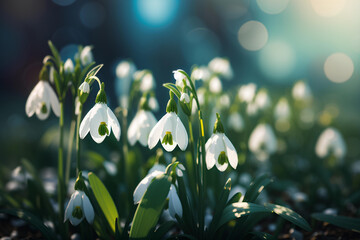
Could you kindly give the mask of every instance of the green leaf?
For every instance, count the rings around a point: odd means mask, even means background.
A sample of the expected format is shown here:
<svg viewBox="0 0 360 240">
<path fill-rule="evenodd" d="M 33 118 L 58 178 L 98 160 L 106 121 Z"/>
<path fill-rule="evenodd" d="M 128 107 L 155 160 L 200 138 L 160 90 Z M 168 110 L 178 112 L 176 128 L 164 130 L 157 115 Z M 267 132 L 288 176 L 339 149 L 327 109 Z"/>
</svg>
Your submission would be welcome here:
<svg viewBox="0 0 360 240">
<path fill-rule="evenodd" d="M 53 55 L 54 56 L 56 65 L 59 67 L 61 62 L 61 58 L 59 53 L 57 49 L 49 39 L 48 44 Z"/>
<path fill-rule="evenodd" d="M 241 192 L 238 192 L 234 194 L 228 202 L 227 205 L 229 205 L 240 201 L 242 195 Z"/>
<path fill-rule="evenodd" d="M 163 86 L 169 89 L 176 95 L 179 100 L 180 100 L 181 94 L 176 85 L 172 83 L 167 83 L 163 84 Z"/>
<path fill-rule="evenodd" d="M 149 186 L 142 198 L 139 204 L 135 213 L 132 226 L 130 230 L 130 238 L 134 239 L 139 238 L 146 238 L 151 230 L 155 227 L 156 223 L 157 223 L 166 201 L 167 196 L 169 192 L 171 184 L 171 177 L 164 174 L 156 176 Z"/>
<path fill-rule="evenodd" d="M 257 239 L 270 240 L 276 240 L 276 238 L 270 234 L 263 232 L 251 232 L 249 233 L 255 236 L 253 239 Z"/>
<path fill-rule="evenodd" d="M 42 233 L 46 239 L 52 239 L 56 240 L 57 238 L 54 232 L 51 231 L 51 229 L 44 225 L 41 219 L 40 219 L 31 213 L 23 210 L 9 209 L 1 209 L 0 212 L 1 213 L 12 215 L 17 217 L 27 222 L 32 225 Z"/>
<path fill-rule="evenodd" d="M 307 231 L 311 231 L 311 228 L 305 219 L 298 214 L 292 210 L 283 206 L 278 205 L 274 204 L 267 203 L 266 205 L 265 203 L 265 207 L 272 211 L 286 220 L 287 220 L 298 226 L 303 229 Z"/>
<path fill-rule="evenodd" d="M 240 218 L 244 216 L 246 216 L 253 213 L 264 213 L 269 212 L 271 211 L 263 206 L 253 203 L 241 202 L 237 202 L 239 203 L 234 203 L 226 207 L 224 210 L 218 225 L 216 226 L 216 230 L 224 224 L 232 220 Z"/>
<path fill-rule="evenodd" d="M 93 68 L 87 73 L 86 78 L 90 78 L 91 76 L 95 76 L 100 70 L 103 66 L 103 64 L 100 64 L 98 65 Z M 92 63 L 88 66 L 94 66 L 92 65 L 96 63 Z M 86 68 L 85 69 L 86 71 Z"/>
<path fill-rule="evenodd" d="M 360 219 L 358 218 L 353 218 L 342 216 L 337 216 L 326 214 L 319 213 L 315 213 L 311 215 L 311 217 L 319 221 L 327 222 L 336 226 L 354 231 L 360 231 Z"/>
<path fill-rule="evenodd" d="M 264 175 L 256 179 L 251 183 L 249 188 L 246 193 L 244 197 L 244 202 L 255 202 L 255 201 L 263 189 L 269 184 L 273 181 L 273 180 L 266 175 Z"/>
<path fill-rule="evenodd" d="M 119 218 L 119 215 L 116 207 L 111 196 L 104 185 L 101 181 L 94 173 L 90 172 L 88 175 L 90 185 L 97 201 L 109 224 L 114 233 L 115 233 L 115 220 Z"/>
<path fill-rule="evenodd" d="M 168 222 L 163 223 L 157 230 L 150 235 L 150 239 L 156 240 L 161 239 L 163 238 L 165 234 L 169 232 L 169 230 L 175 226 L 176 222 L 172 221 L 168 221 Z"/>
</svg>

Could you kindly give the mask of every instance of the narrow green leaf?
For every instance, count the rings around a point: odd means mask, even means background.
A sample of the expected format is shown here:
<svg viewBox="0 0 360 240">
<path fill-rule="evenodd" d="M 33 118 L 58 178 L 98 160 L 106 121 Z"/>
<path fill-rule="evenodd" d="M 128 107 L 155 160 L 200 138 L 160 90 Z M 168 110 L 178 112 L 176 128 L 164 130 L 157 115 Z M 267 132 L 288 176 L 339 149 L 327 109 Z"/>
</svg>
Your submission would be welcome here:
<svg viewBox="0 0 360 240">
<path fill-rule="evenodd" d="M 115 205 L 111 196 L 104 185 L 101 181 L 94 173 L 90 172 L 88 175 L 90 185 L 93 192 L 97 201 L 107 220 L 110 226 L 114 233 L 115 233 L 115 220 L 120 217 L 119 216 L 117 209 Z"/>
<path fill-rule="evenodd" d="M 169 192 L 171 184 L 171 178 L 165 174 L 161 174 L 154 178 L 142 198 L 138 206 L 134 216 L 133 223 L 130 230 L 130 239 L 146 238 L 151 230 L 155 227 L 156 223 L 157 223 L 166 201 L 167 196 Z"/>
<path fill-rule="evenodd" d="M 179 100 L 181 96 L 181 94 L 179 90 L 178 90 L 176 85 L 172 83 L 167 83 L 163 84 L 163 86 L 171 90 L 178 98 Z"/>
<path fill-rule="evenodd" d="M 251 232 L 249 233 L 255 236 L 253 239 L 257 239 L 270 240 L 276 240 L 276 239 L 273 235 L 263 232 Z"/>
<path fill-rule="evenodd" d="M 93 68 L 87 73 L 86 78 L 90 78 L 91 76 L 95 76 L 100 70 L 103 66 L 103 64 L 100 64 L 98 65 Z M 93 66 L 95 64 L 94 62 L 89 65 L 89 66 Z M 86 69 L 87 68 L 83 69 L 86 70 Z"/>
<path fill-rule="evenodd" d="M 116 240 L 120 240 L 121 238 L 121 230 L 120 223 L 118 218 L 116 218 L 115 223 L 115 238 Z"/>
<path fill-rule="evenodd" d="M 264 213 L 269 212 L 271 211 L 263 206 L 253 203 L 242 202 L 238 202 L 227 206 L 224 210 L 220 220 L 217 226 L 216 225 L 216 230 L 224 224 L 232 220 L 240 218 L 244 216 L 246 216 L 253 213 Z"/>
<path fill-rule="evenodd" d="M 315 213 L 311 215 L 311 217 L 319 221 L 327 222 L 336 226 L 354 231 L 356 231 L 360 232 L 360 218 L 353 218 L 342 216 L 337 216 L 326 214 L 319 213 Z"/>
<path fill-rule="evenodd" d="M 292 210 L 283 206 L 278 205 L 274 204 L 267 203 L 266 205 L 265 203 L 265 207 L 272 211 L 286 220 L 287 220 L 298 226 L 303 229 L 307 231 L 311 231 L 311 228 L 306 220 L 298 214 Z"/>
<path fill-rule="evenodd" d="M 54 57 L 56 62 L 55 62 L 58 67 L 59 67 L 61 62 L 61 58 L 59 53 L 57 49 L 49 39 L 48 44 L 52 53 Z"/>
<path fill-rule="evenodd" d="M 273 181 L 273 180 L 266 175 L 264 175 L 256 179 L 251 183 L 249 188 L 245 194 L 244 199 L 243 201 L 246 202 L 255 202 L 255 201 L 263 189 L 269 184 Z"/>
<path fill-rule="evenodd" d="M 229 205 L 233 203 L 239 202 L 241 198 L 242 194 L 241 192 L 238 192 L 234 194 L 228 202 L 227 205 Z"/>
<path fill-rule="evenodd" d="M 1 213 L 12 215 L 17 217 L 27 222 L 32 225 L 42 233 L 46 239 L 52 239 L 56 240 L 57 238 L 54 232 L 51 231 L 51 229 L 44 225 L 41 219 L 40 219 L 31 213 L 24 210 L 10 209 L 1 209 L 0 212 Z"/>
<path fill-rule="evenodd" d="M 169 221 L 164 223 L 158 228 L 157 228 L 155 232 L 154 232 L 150 235 L 150 239 L 156 240 L 161 239 L 163 238 L 165 234 L 169 232 L 171 228 L 173 228 L 175 226 L 176 222 L 172 221 Z"/>
</svg>

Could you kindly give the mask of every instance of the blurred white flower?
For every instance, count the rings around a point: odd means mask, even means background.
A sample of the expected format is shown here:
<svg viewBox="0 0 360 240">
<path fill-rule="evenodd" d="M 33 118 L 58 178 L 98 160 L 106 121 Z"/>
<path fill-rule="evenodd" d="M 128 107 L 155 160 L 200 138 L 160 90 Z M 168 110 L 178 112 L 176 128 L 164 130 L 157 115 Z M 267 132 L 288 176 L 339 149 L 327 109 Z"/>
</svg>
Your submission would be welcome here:
<svg viewBox="0 0 360 240">
<path fill-rule="evenodd" d="M 151 110 L 157 112 L 159 109 L 159 105 L 157 100 L 154 96 L 150 96 L 152 97 L 149 97 L 148 104 Z"/>
<path fill-rule="evenodd" d="M 143 76 L 141 80 L 140 86 L 140 90 L 143 92 L 147 92 L 151 90 L 155 89 L 156 85 L 156 83 L 154 79 L 153 74 L 150 72 L 146 72 Z"/>
<path fill-rule="evenodd" d="M 122 80 L 127 80 L 132 79 L 133 75 L 136 71 L 137 69 L 135 65 L 132 61 L 127 60 L 123 60 L 117 65 L 116 70 L 116 77 Z"/>
<path fill-rule="evenodd" d="M 202 66 L 200 67 L 194 68 L 193 72 L 192 70 L 191 78 L 195 80 L 195 81 L 199 80 L 206 81 L 210 79 L 211 74 L 209 70 L 206 66 Z"/>
<path fill-rule="evenodd" d="M 233 76 L 233 72 L 232 68 L 228 59 L 224 58 L 216 57 L 209 62 L 208 66 L 211 71 L 227 79 L 231 79 Z"/>
<path fill-rule="evenodd" d="M 105 161 L 104 160 L 103 165 L 106 170 L 111 176 L 115 176 L 117 172 L 117 167 L 115 163 L 111 161 Z"/>
<path fill-rule="evenodd" d="M 64 69 L 65 73 L 73 73 L 74 71 L 74 65 L 71 59 L 70 58 L 66 60 L 64 64 Z"/>
<path fill-rule="evenodd" d="M 151 131 L 149 135 L 148 141 L 148 145 L 150 149 L 154 148 L 159 140 L 166 151 L 170 152 L 174 150 L 177 145 L 179 145 L 179 148 L 184 151 L 187 147 L 188 143 L 188 135 L 184 126 L 180 119 L 175 112 L 168 112 L 158 121 Z"/>
<path fill-rule="evenodd" d="M 255 84 L 254 83 L 251 83 L 244 85 L 240 87 L 238 92 L 238 96 L 240 100 L 248 103 L 252 101 L 254 97 L 256 92 L 256 88 L 257 88 Z"/>
<path fill-rule="evenodd" d="M 221 81 L 217 76 L 213 76 L 210 80 L 209 84 L 209 88 L 210 92 L 217 94 L 222 92 L 222 85 Z"/>
<path fill-rule="evenodd" d="M 181 88 L 185 87 L 184 86 L 184 84 L 183 80 L 185 80 L 186 84 L 186 85 L 190 87 L 190 83 L 188 78 L 182 73 L 183 71 L 182 69 L 178 69 L 173 71 L 174 78 L 176 81 L 176 85 L 180 87 Z"/>
<path fill-rule="evenodd" d="M 49 79 L 50 83 L 54 84 L 54 74 L 55 68 L 52 66 L 50 66 L 49 77 Z"/>
<path fill-rule="evenodd" d="M 250 136 L 249 141 L 249 148 L 251 152 L 255 155 L 258 160 L 263 161 L 267 160 L 271 154 L 275 153 L 277 149 L 277 141 L 274 133 L 270 125 L 266 124 L 259 124 L 253 131 Z"/>
<path fill-rule="evenodd" d="M 274 111 L 274 115 L 275 119 L 289 119 L 291 115 L 291 112 L 290 107 L 288 103 L 288 101 L 285 97 L 281 97 L 283 98 L 280 98 L 275 107 Z"/>
<path fill-rule="evenodd" d="M 75 191 L 72 195 L 67 207 L 65 211 L 65 216 L 64 221 L 69 220 L 73 226 L 77 226 L 85 217 L 88 222 L 88 223 L 92 224 L 95 216 L 93 208 L 91 203 L 89 199 L 86 194 L 82 191 L 78 190 L 75 190 Z"/>
<path fill-rule="evenodd" d="M 131 146 L 134 146 L 137 140 L 143 146 L 147 146 L 150 132 L 153 128 L 156 125 L 157 121 L 152 112 L 142 109 L 140 109 L 136 114 L 134 118 L 130 124 L 127 134 L 127 137 L 129 142 Z"/>
<path fill-rule="evenodd" d="M 183 100 L 185 103 L 189 103 L 190 102 L 190 98 L 188 94 L 183 92 L 184 93 L 181 93 L 180 101 L 182 102 Z"/>
<path fill-rule="evenodd" d="M 218 101 L 220 108 L 229 108 L 231 104 L 231 101 L 229 95 L 226 93 L 225 93 L 221 95 Z"/>
<path fill-rule="evenodd" d="M 299 101 L 308 102 L 312 100 L 312 93 L 311 89 L 308 84 L 301 80 L 297 82 L 296 82 L 292 90 L 292 95 L 295 100 Z"/>
<path fill-rule="evenodd" d="M 88 82 L 84 81 L 79 87 L 79 90 L 85 93 L 90 93 L 90 86 Z"/>
<path fill-rule="evenodd" d="M 40 120 L 44 120 L 48 118 L 50 111 L 50 105 L 53 110 L 54 114 L 59 117 L 60 115 L 60 106 L 59 101 L 54 91 L 51 87 L 48 81 L 40 80 L 31 92 L 27 100 L 25 108 L 27 116 L 30 117 L 35 113 Z"/>
<path fill-rule="evenodd" d="M 341 134 L 337 129 L 331 127 L 324 130 L 319 137 L 317 141 L 315 150 L 318 157 L 320 158 L 324 158 L 332 156 L 336 157 L 336 159 L 341 160 L 339 161 L 343 160 L 345 156 L 347 151 L 345 142 Z"/>
<path fill-rule="evenodd" d="M 90 46 L 85 46 L 82 50 L 80 56 L 80 60 L 82 65 L 85 66 L 89 65 L 90 64 L 94 61 L 92 51 L 92 47 Z"/>
<path fill-rule="evenodd" d="M 132 61 L 127 60 L 123 60 L 117 65 L 116 70 L 116 76 L 115 87 L 116 93 L 119 98 L 120 104 L 123 108 L 128 108 L 128 102 L 130 91 L 130 89 L 134 74 L 135 73 L 137 69 L 135 65 Z"/>
<path fill-rule="evenodd" d="M 258 109 L 260 110 L 264 110 L 270 107 L 271 105 L 271 101 L 270 97 L 268 93 L 265 89 L 261 89 L 256 95 L 254 101 L 257 106 Z"/>
<path fill-rule="evenodd" d="M 234 112 L 229 115 L 227 123 L 227 126 L 232 129 L 239 132 L 243 130 L 244 128 L 244 122 L 242 117 L 239 112 Z"/>
<path fill-rule="evenodd" d="M 214 130 L 212 136 L 207 141 L 205 146 L 206 154 L 206 161 L 207 169 L 211 169 L 215 164 L 219 171 L 225 171 L 230 163 L 232 168 L 236 169 L 238 162 L 238 156 L 235 148 L 228 138 L 224 133 L 224 129 L 220 119 L 220 117 L 217 113 L 217 119 L 214 125 Z"/>
<path fill-rule="evenodd" d="M 249 116 L 254 116 L 258 114 L 258 109 L 259 111 L 257 104 L 254 102 L 249 102 L 247 106 L 246 107 L 246 114 Z"/>
</svg>

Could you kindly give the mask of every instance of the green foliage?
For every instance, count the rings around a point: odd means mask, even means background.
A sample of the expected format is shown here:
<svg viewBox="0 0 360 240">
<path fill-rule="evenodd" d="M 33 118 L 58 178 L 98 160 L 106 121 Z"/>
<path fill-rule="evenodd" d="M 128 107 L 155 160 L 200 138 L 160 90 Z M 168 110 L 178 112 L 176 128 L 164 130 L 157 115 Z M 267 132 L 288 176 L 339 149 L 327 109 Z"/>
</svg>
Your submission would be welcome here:
<svg viewBox="0 0 360 240">
<path fill-rule="evenodd" d="M 246 193 L 244 197 L 244 202 L 255 202 L 255 201 L 263 189 L 274 180 L 268 177 L 270 176 L 264 175 L 262 176 L 261 176 L 251 183 L 249 188 Z"/>
<path fill-rule="evenodd" d="M 336 226 L 354 231 L 356 231 L 360 232 L 360 218 L 353 218 L 342 216 L 337 216 L 319 213 L 315 213 L 311 215 L 311 217 L 319 221 L 327 222 Z"/>
</svg>

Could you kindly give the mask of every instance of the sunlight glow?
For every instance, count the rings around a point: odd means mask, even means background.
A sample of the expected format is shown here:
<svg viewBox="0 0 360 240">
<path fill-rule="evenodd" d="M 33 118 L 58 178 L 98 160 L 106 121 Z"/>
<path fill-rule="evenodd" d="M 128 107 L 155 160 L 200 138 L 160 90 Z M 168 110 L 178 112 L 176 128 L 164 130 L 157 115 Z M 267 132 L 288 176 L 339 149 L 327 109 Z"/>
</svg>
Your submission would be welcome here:
<svg viewBox="0 0 360 240">
<path fill-rule="evenodd" d="M 267 42 L 268 40 L 268 32 L 266 28 L 261 22 L 255 21 L 249 21 L 247 22 L 241 26 L 238 32 L 238 39 L 241 46 L 247 50 L 252 51 L 257 51 L 263 48 Z"/>
<path fill-rule="evenodd" d="M 326 60 L 324 66 L 324 72 L 327 78 L 331 81 L 337 83 L 341 83 L 346 81 L 350 79 L 353 74 L 354 70 L 354 66 L 353 62 L 350 57 L 343 53 L 338 52 L 340 53 L 335 53 L 329 56 Z"/>
</svg>

